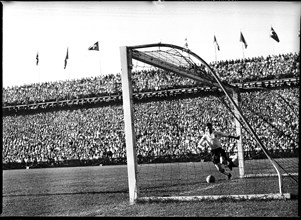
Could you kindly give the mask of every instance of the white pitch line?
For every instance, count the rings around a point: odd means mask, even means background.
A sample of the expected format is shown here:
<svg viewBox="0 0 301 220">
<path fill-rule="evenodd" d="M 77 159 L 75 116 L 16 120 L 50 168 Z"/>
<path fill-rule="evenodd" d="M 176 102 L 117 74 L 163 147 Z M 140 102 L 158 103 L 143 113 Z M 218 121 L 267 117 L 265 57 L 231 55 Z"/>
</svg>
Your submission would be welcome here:
<svg viewBox="0 0 301 220">
<path fill-rule="evenodd" d="M 206 189 L 211 189 L 220 185 L 224 183 L 218 183 L 220 184 L 215 184 L 204 188 L 200 188 L 192 191 L 188 191 L 181 193 L 180 194 L 180 195 L 183 194 L 194 192 L 198 192 L 208 190 Z"/>
</svg>

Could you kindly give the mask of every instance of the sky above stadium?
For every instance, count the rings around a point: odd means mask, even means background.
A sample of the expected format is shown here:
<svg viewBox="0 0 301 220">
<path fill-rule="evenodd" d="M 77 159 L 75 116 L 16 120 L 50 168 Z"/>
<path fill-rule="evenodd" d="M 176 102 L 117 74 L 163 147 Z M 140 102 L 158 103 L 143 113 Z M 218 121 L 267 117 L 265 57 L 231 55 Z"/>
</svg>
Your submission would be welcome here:
<svg viewBox="0 0 301 220">
<path fill-rule="evenodd" d="M 297 1 L 289 2 L 285 1 L 225 2 L 215 1 L 211 2 L 197 1 L 174 1 L 170 2 L 160 1 L 126 1 L 118 2 L 114 1 L 86 2 L 77 1 L 73 2 L 49 1 L 40 2 L 36 1 L 32 2 L 25 1 L 15 2 L 3 2 L 3 72 L 2 77 L 3 87 L 51 81 L 57 81 L 69 79 L 76 79 L 107 74 L 116 74 L 121 72 L 120 57 L 120 46 L 130 46 L 162 42 L 184 47 L 187 38 L 188 48 L 201 57 L 208 63 L 217 60 L 241 59 L 245 57 L 254 57 L 280 54 L 300 51 L 299 35 L 300 31 L 300 16 L 301 4 Z M 271 27 L 273 27 L 279 38 L 279 43 L 270 37 Z M 240 40 L 241 31 L 248 45 L 244 51 Z M 95 42 L 99 42 L 99 51 L 88 50 Z M 215 35 L 221 51 L 216 51 L 215 43 L 212 43 Z M 66 69 L 63 68 L 68 47 L 68 57 Z M 36 58 L 39 53 L 39 62 L 36 66 Z"/>
</svg>

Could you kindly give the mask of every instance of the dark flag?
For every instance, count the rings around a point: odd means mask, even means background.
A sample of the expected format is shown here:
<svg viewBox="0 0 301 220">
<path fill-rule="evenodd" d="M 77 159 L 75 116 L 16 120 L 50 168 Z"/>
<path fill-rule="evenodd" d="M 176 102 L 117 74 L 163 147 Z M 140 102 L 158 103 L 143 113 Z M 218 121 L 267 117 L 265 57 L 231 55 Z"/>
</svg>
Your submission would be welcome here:
<svg viewBox="0 0 301 220">
<path fill-rule="evenodd" d="M 271 26 L 271 32 L 270 37 L 272 38 L 279 43 L 280 41 L 277 34 Z"/>
<path fill-rule="evenodd" d="M 244 43 L 245 47 L 246 49 L 248 45 L 247 44 L 241 31 L 240 34 L 240 40 L 243 44 Z"/>
<path fill-rule="evenodd" d="M 36 59 L 36 65 L 38 65 L 39 61 L 39 56 L 37 52 Z"/>
<path fill-rule="evenodd" d="M 187 48 L 185 49 L 188 49 L 188 45 L 187 38 L 185 38 L 185 45 L 183 45 Z"/>
<path fill-rule="evenodd" d="M 215 36 L 214 34 L 214 42 L 216 45 L 219 52 L 220 48 Z"/>
<path fill-rule="evenodd" d="M 99 51 L 99 46 L 97 41 L 95 44 L 94 42 L 94 45 L 89 47 L 88 50 L 94 50 Z"/>
<path fill-rule="evenodd" d="M 65 70 L 67 63 L 67 59 L 69 59 L 68 54 L 68 47 L 67 49 L 67 54 L 66 55 L 64 68 Z"/>
</svg>

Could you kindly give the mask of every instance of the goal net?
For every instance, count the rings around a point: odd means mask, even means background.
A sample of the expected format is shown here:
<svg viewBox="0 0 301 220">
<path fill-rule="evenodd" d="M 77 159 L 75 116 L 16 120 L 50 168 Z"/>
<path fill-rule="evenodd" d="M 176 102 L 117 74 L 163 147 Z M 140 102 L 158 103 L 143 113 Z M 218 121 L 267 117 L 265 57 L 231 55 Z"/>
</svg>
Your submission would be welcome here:
<svg viewBox="0 0 301 220">
<path fill-rule="evenodd" d="M 228 198 L 241 199 L 264 198 L 289 198 L 298 193 L 298 125 L 299 91 L 295 89 L 272 90 L 256 88 L 246 89 L 223 82 L 215 71 L 201 58 L 190 50 L 178 46 L 167 44 L 152 44 L 130 47 L 121 47 L 122 85 L 129 190 L 130 204 L 138 201 L 167 200 L 195 200 Z M 230 181 L 226 176 L 218 172 L 211 160 L 210 148 L 200 146 L 199 141 L 204 133 L 204 126 L 210 121 L 216 129 L 228 133 L 242 136 L 239 140 L 222 139 L 222 144 L 228 155 L 238 165 L 231 170 L 226 167 L 227 171 L 233 175 Z M 210 175 L 215 176 L 215 182 L 211 183 L 206 182 L 206 177 Z M 149 97 L 147 102 L 139 100 L 144 96 Z"/>
</svg>

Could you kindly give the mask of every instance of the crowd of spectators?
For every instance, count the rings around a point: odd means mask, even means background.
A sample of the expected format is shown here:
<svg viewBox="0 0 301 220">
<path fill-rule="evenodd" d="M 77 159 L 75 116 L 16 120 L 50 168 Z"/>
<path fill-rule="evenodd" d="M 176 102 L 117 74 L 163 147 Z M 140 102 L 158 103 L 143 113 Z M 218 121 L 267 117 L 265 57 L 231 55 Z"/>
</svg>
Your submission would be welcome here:
<svg viewBox="0 0 301 220">
<path fill-rule="evenodd" d="M 109 74 L 95 77 L 89 77 L 80 79 L 72 80 L 50 82 L 38 83 L 20 86 L 15 86 L 3 88 L 3 105 L 12 105 L 23 104 L 36 103 L 48 101 L 70 100 L 88 97 L 103 96 L 115 94 L 121 87 L 120 75 Z"/>
<path fill-rule="evenodd" d="M 24 163 L 72 160 L 72 159 L 85 160 L 90 160 L 102 158 L 108 154 L 113 158 L 125 158 L 126 156 L 123 114 L 123 105 L 119 104 L 99 107 L 63 110 L 23 115 L 3 116 L 3 163 L 17 162 Z M 137 155 L 141 157 L 155 158 L 161 156 L 167 155 L 200 154 L 202 150 L 199 145 L 199 140 L 203 133 L 203 129 L 206 122 L 211 121 L 216 128 L 231 133 L 235 133 L 235 126 L 232 115 L 216 96 L 189 97 L 182 99 L 167 99 L 160 101 L 153 101 L 134 104 L 134 120 Z M 247 92 L 241 94 L 241 108 L 253 128 L 269 150 L 295 150 L 298 146 L 299 88 L 287 88 L 274 91 Z M 246 151 L 260 152 L 259 146 L 243 128 L 243 144 Z M 227 140 L 225 144 L 226 149 L 233 147 L 234 143 Z M 274 93 L 279 92 L 286 99 L 286 103 Z"/>
<path fill-rule="evenodd" d="M 37 103 L 39 102 L 77 99 L 87 97 L 103 96 L 121 94 L 122 90 L 121 83 L 121 76 L 119 72 L 118 74 L 101 75 L 101 76 L 62 81 L 48 82 L 3 88 L 3 106 Z M 220 76 L 222 80 L 228 83 L 243 82 L 255 80 L 300 77 L 299 66 L 300 55 L 296 53 L 290 53 L 263 57 L 249 58 L 242 60 L 234 60 L 214 62 L 210 64 Z M 132 80 L 134 92 L 143 92 L 188 87 L 192 87 L 197 85 L 196 81 L 176 75 L 176 74 L 161 70 L 149 69 L 142 69 L 133 72 Z"/>
<path fill-rule="evenodd" d="M 300 60 L 300 54 L 287 53 L 289 54 L 281 54 L 277 56 L 258 57 L 243 59 L 245 60 L 238 60 L 224 61 L 218 62 L 211 64 L 219 74 L 222 79 L 223 80 L 229 83 L 232 82 L 239 82 L 254 81 L 262 79 L 277 79 L 282 78 L 295 77 L 299 76 L 300 72 L 299 62 Z"/>
</svg>

